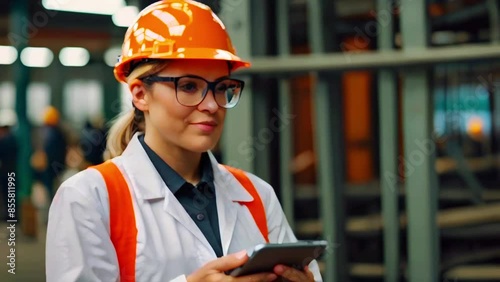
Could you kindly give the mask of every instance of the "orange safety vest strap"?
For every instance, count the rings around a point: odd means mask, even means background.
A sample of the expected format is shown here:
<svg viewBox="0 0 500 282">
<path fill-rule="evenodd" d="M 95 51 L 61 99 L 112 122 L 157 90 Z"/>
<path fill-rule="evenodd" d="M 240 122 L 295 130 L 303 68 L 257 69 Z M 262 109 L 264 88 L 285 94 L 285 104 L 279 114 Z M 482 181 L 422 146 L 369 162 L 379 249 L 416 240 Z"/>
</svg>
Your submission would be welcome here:
<svg viewBox="0 0 500 282">
<path fill-rule="evenodd" d="M 258 192 L 253 184 L 244 171 L 230 166 L 224 165 L 224 166 L 242 185 L 251 195 L 255 200 L 251 202 L 238 202 L 243 205 L 244 205 L 248 208 L 254 219 L 261 233 L 265 239 L 268 244 L 269 242 L 268 234 L 269 235 L 267 223 L 267 219 L 264 206 L 261 198 Z"/>
<path fill-rule="evenodd" d="M 99 165 L 91 167 L 99 171 L 102 175 L 105 181 L 109 197 L 110 225 L 110 237 L 116 251 L 120 272 L 120 281 L 135 281 L 135 268 L 137 236 L 137 230 L 133 205 L 130 191 L 122 173 L 113 162 L 108 161 Z"/>
</svg>

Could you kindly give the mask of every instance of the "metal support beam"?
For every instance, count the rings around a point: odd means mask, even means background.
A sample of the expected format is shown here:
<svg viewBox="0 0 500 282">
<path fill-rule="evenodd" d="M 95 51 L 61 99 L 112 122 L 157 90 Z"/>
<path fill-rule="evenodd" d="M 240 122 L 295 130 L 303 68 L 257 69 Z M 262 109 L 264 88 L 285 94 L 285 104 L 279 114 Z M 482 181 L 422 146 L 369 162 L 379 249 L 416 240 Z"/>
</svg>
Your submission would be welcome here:
<svg viewBox="0 0 500 282">
<path fill-rule="evenodd" d="M 404 114 L 404 138 L 405 156 L 406 196 L 408 220 L 408 239 L 407 237 L 410 282 L 427 281 L 433 282 L 438 281 L 439 267 L 439 247 L 438 240 L 439 234 L 436 221 L 438 191 L 435 168 L 435 145 L 431 135 L 432 102 L 428 84 L 429 79 L 425 70 L 408 70 L 405 77 L 404 86 L 403 110 Z"/>
<path fill-rule="evenodd" d="M 491 92 L 492 98 L 492 110 L 493 130 L 492 146 L 494 156 L 500 152 L 499 147 L 500 149 L 500 115 L 500 87 L 497 87 L 491 86 L 492 88 Z M 500 182 L 500 167 L 497 167 L 497 178 Z"/>
<path fill-rule="evenodd" d="M 108 122 L 114 118 L 118 115 L 124 110 L 122 98 L 122 86 L 116 80 L 114 76 L 113 69 L 105 64 L 103 64 L 99 67 L 103 73 L 101 78 L 105 79 L 102 81 L 104 90 L 103 97 L 103 116 L 105 121 Z M 113 35 L 112 36 L 111 46 L 121 46 L 123 39 L 123 33 L 121 29 L 116 27 L 113 23 L 108 26 L 109 33 Z M 141 0 L 129 0 L 128 4 L 137 6 L 142 5 Z M 129 104 L 124 106 L 127 108 L 132 105 Z"/>
<path fill-rule="evenodd" d="M 315 129 L 315 135 L 318 175 L 318 184 L 320 192 L 320 213 L 323 226 L 323 236 L 332 246 L 325 259 L 326 267 L 324 281 L 335 282 L 349 282 L 348 273 L 344 227 L 345 229 L 343 199 L 344 190 L 343 153 L 342 98 L 340 88 L 340 80 L 338 75 L 320 75 L 316 74 L 317 80 L 314 97 Z M 309 0 L 308 5 L 308 33 L 313 55 L 320 54 L 326 51 L 332 51 L 334 45 L 332 41 L 335 37 L 335 31 L 330 24 L 335 17 L 335 10 L 331 6 L 334 1 L 322 0 Z"/>
<path fill-rule="evenodd" d="M 265 78 L 257 77 L 252 80 L 253 84 L 253 104 L 252 109 L 253 131 L 255 135 L 254 142 L 255 152 L 254 169 L 254 173 L 269 183 L 271 182 L 271 143 L 278 133 L 271 130 L 269 124 L 269 96 L 275 93 L 269 93 L 269 89 L 266 87 Z M 267 18 L 267 4 L 265 0 L 250 0 L 251 26 L 251 46 L 252 56 L 265 56 L 267 53 L 267 34 L 262 30 L 269 30 L 269 26 Z"/>
<path fill-rule="evenodd" d="M 295 227 L 294 202 L 295 198 L 293 176 L 290 167 L 293 156 L 293 129 L 292 125 L 280 124 L 280 171 L 281 193 L 281 201 L 284 212 L 292 229 Z M 277 26 L 278 52 L 280 56 L 288 56 L 290 53 L 289 22 L 289 0 L 276 0 L 277 7 L 276 12 Z M 292 108 L 292 103 L 289 80 L 285 78 L 279 78 L 279 112 L 284 113 L 290 113 Z"/>
<path fill-rule="evenodd" d="M 64 103 L 63 99 L 63 89 L 64 83 L 61 83 L 67 81 L 65 77 L 66 72 L 64 70 L 59 60 L 54 60 L 50 67 L 49 80 L 51 91 L 51 97 L 50 101 L 51 105 L 58 109 L 61 114 L 64 114 L 63 107 Z"/>
<path fill-rule="evenodd" d="M 100 68 L 102 72 L 101 78 L 101 82 L 103 86 L 103 109 L 104 115 L 103 115 L 105 122 L 108 122 L 115 118 L 121 111 L 121 106 L 120 85 L 116 80 L 114 76 L 113 72 L 111 68 L 105 64 L 101 64 Z"/>
<path fill-rule="evenodd" d="M 427 14 L 427 7 L 426 0 L 401 0 L 399 8 L 401 12 L 401 27 L 404 52 L 410 51 L 414 52 L 423 51 L 427 48 L 429 40 L 429 26 Z"/>
<path fill-rule="evenodd" d="M 500 26 L 499 5 L 498 0 L 487 0 L 488 11 L 489 15 L 490 27 L 490 42 L 494 44 L 498 44 L 500 41 Z"/>
<path fill-rule="evenodd" d="M 489 44 L 465 44 L 463 45 L 442 47 L 428 48 L 424 50 L 414 50 L 410 52 L 394 50 L 392 51 L 380 51 L 356 53 L 329 53 L 317 54 L 295 55 L 287 57 L 258 57 L 252 58 L 252 68 L 241 73 L 248 74 L 254 73 L 263 74 L 285 74 L 308 73 L 312 71 L 343 71 L 364 69 L 401 68 L 406 67 L 431 65 L 440 63 L 482 61 L 486 61 L 500 58 L 500 47 Z"/>
<path fill-rule="evenodd" d="M 340 81 L 334 77 L 319 77 L 316 85 L 316 89 L 314 98 L 315 128 L 315 138 L 318 173 L 318 184 L 320 191 L 320 210 L 321 220 L 323 227 L 323 236 L 330 244 L 330 251 L 325 258 L 326 269 L 324 281 L 341 282 L 348 281 L 346 247 L 345 240 L 344 197 L 343 199 L 344 189 L 343 148 L 343 130 L 342 99 L 340 91 L 332 88 L 328 81 Z"/>
<path fill-rule="evenodd" d="M 381 158 L 380 175 L 380 179 L 382 194 L 382 214 L 384 230 L 384 252 L 385 278 L 385 282 L 394 282 L 399 281 L 400 271 L 399 267 L 400 251 L 400 230 L 398 201 L 399 199 L 399 179 L 397 159 L 398 159 L 398 129 L 397 125 L 398 117 L 397 111 L 398 107 L 395 75 L 389 70 L 384 70 L 379 73 L 379 115 L 380 137 L 380 154 Z"/>
<path fill-rule="evenodd" d="M 250 172 L 254 172 L 255 154 L 255 142 L 253 134 L 252 108 L 253 104 L 253 92 L 249 75 L 240 77 L 245 80 L 246 84 L 242 99 L 235 109 L 228 110 L 225 121 L 225 127 L 221 141 L 222 157 L 224 163 L 231 165 Z M 238 55 L 244 59 L 249 59 L 251 55 L 250 5 L 250 1 L 221 1 L 221 8 L 220 17 L 227 29 L 233 43 L 238 51 Z"/>
<path fill-rule="evenodd" d="M 409 282 L 437 282 L 439 277 L 439 234 L 436 221 L 438 191 L 435 167 L 435 144 L 431 135 L 432 127 L 433 105 L 431 94 L 428 71 L 422 68 L 411 68 L 404 71 L 403 105 L 406 191 L 406 205 L 408 217 L 408 234 L 407 243 L 408 247 L 409 277 Z M 428 44 L 428 22 L 426 4 L 426 0 L 401 0 L 401 27 L 403 40 L 404 52 L 427 52 L 426 48 Z"/>
<path fill-rule="evenodd" d="M 29 165 L 32 151 L 31 144 L 31 126 L 27 117 L 27 88 L 30 81 L 30 69 L 22 64 L 18 59 L 13 66 L 14 74 L 14 79 L 16 86 L 16 110 L 18 121 L 18 128 L 16 133 L 18 140 L 18 151 L 16 179 L 17 207 L 21 206 L 21 202 L 29 198 L 31 193 L 32 179 L 31 167 Z M 20 0 L 12 2 L 12 9 L 10 17 L 11 21 L 11 30 L 9 37 L 13 46 L 17 48 L 18 52 L 28 46 L 28 38 L 24 36 L 28 33 L 24 20 L 28 18 L 28 0 Z M 21 212 L 21 208 L 17 208 L 17 212 Z"/>
<path fill-rule="evenodd" d="M 379 113 L 380 139 L 380 180 L 382 195 L 382 215 L 383 221 L 385 282 L 395 282 L 399 281 L 400 273 L 399 265 L 400 253 L 400 242 L 399 238 L 400 234 L 399 214 L 398 199 L 399 201 L 398 182 L 399 179 L 397 166 L 398 152 L 398 128 L 397 124 L 398 116 L 398 111 L 396 77 L 393 71 L 389 70 L 380 70 L 378 75 Z M 379 22 L 383 22 L 385 25 L 379 25 L 378 36 L 378 46 L 380 51 L 388 51 L 393 50 L 394 38 L 392 3 L 386 0 L 377 0 L 377 17 Z"/>
</svg>

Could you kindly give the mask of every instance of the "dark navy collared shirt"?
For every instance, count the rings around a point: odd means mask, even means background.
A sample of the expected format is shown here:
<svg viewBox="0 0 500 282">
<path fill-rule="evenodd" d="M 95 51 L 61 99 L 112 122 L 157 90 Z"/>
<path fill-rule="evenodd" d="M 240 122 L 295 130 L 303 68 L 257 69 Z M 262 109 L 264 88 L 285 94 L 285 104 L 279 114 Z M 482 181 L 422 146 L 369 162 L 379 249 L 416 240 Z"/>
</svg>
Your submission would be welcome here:
<svg viewBox="0 0 500 282">
<path fill-rule="evenodd" d="M 220 234 L 216 201 L 216 196 L 214 184 L 214 180 L 212 168 L 208 153 L 203 153 L 201 160 L 200 171 L 201 175 L 200 182 L 195 186 L 188 182 L 175 171 L 152 150 L 144 141 L 144 135 L 139 135 L 139 140 L 156 169 L 167 186 L 182 205 L 205 236 L 218 257 L 223 256 Z"/>
</svg>

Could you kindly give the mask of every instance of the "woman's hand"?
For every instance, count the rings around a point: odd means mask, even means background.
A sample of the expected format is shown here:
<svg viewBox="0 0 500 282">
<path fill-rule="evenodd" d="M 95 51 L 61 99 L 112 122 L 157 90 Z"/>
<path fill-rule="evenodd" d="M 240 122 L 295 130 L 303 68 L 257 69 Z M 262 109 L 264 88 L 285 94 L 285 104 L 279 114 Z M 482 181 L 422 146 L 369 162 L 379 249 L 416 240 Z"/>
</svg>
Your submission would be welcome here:
<svg viewBox="0 0 500 282">
<path fill-rule="evenodd" d="M 285 281 L 296 282 L 314 282 L 314 277 L 313 273 L 309 270 L 308 266 L 305 267 L 303 271 L 290 267 L 282 265 L 278 265 L 274 267 L 274 272 L 281 277 L 282 277 L 287 280 Z"/>
<path fill-rule="evenodd" d="M 187 277 L 188 282 L 226 282 L 232 281 L 237 282 L 265 282 L 277 280 L 277 275 L 272 273 L 263 273 L 239 277 L 233 277 L 225 274 L 224 272 L 234 269 L 244 264 L 248 259 L 246 251 L 240 251 L 240 252 L 222 257 L 219 258 L 208 263 Z"/>
</svg>

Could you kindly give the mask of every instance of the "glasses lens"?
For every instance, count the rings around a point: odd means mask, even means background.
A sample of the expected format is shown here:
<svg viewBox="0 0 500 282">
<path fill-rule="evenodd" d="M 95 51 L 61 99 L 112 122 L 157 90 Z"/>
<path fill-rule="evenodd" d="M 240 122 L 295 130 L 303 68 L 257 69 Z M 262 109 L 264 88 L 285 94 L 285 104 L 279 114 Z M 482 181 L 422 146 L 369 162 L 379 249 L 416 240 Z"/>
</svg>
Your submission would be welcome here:
<svg viewBox="0 0 500 282">
<path fill-rule="evenodd" d="M 198 104 L 202 101 L 204 92 L 208 85 L 204 80 L 198 78 L 188 77 L 183 77 L 178 80 L 177 85 L 177 98 L 179 103 L 186 106 L 194 106 Z"/>
<path fill-rule="evenodd" d="M 231 79 L 226 79 L 221 81 L 216 85 L 215 90 L 215 99 L 219 106 L 226 108 L 230 108 L 234 107 L 237 103 L 241 94 L 242 90 L 242 83 L 239 81 Z"/>
</svg>

